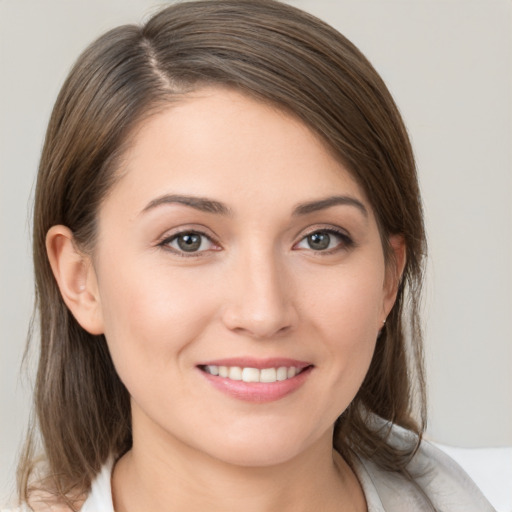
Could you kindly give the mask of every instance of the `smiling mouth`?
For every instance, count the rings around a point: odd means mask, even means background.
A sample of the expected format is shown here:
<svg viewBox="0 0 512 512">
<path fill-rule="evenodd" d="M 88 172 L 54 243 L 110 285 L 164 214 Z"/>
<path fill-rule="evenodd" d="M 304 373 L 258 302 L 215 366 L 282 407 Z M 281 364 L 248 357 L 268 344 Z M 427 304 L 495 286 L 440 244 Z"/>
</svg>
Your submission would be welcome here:
<svg viewBox="0 0 512 512">
<path fill-rule="evenodd" d="M 228 366 L 214 365 L 200 365 L 199 368 L 204 372 L 212 376 L 224 378 L 234 381 L 240 381 L 248 383 L 272 383 L 285 381 L 295 377 L 311 367 L 310 365 L 304 367 L 288 366 L 284 366 L 265 368 L 260 369 L 251 367 Z"/>
</svg>

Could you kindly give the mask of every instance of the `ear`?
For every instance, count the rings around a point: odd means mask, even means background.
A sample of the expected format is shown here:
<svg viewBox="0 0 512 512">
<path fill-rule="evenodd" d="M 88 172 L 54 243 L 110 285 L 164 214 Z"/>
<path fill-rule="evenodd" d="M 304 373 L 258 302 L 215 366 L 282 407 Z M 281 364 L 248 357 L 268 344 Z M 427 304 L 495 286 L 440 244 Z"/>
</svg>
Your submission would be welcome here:
<svg viewBox="0 0 512 512">
<path fill-rule="evenodd" d="M 46 247 L 49 261 L 63 300 L 79 324 L 88 332 L 95 335 L 104 333 L 101 305 L 96 276 L 92 263 L 89 257 L 80 251 L 76 247 L 71 230 L 63 225 L 56 225 L 49 230 L 46 237 Z"/>
<path fill-rule="evenodd" d="M 384 299 L 383 311 L 384 315 L 383 322 L 391 310 L 394 304 L 406 262 L 406 247 L 403 235 L 398 234 L 389 236 L 389 243 L 392 250 L 391 258 L 387 265 L 384 289 L 385 294 Z"/>
</svg>

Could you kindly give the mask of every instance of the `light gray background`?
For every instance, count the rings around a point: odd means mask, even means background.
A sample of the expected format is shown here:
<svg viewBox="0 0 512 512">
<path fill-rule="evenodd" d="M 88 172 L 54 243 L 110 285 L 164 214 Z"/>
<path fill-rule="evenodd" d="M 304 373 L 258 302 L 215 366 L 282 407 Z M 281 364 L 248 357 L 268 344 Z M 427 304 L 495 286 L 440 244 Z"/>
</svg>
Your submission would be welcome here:
<svg viewBox="0 0 512 512">
<path fill-rule="evenodd" d="M 327 20 L 361 48 L 387 82 L 403 114 L 415 147 L 423 193 L 430 247 L 430 261 L 425 297 L 425 316 L 430 406 L 429 436 L 439 442 L 461 446 L 512 446 L 512 43 L 512 0 L 298 0 L 290 2 Z M 140 21 L 166 3 L 147 0 L 0 0 L 0 500 L 12 487 L 16 455 L 29 411 L 29 386 L 20 383 L 19 370 L 32 303 L 29 209 L 37 164 L 51 107 L 61 84 L 76 56 L 92 39 L 115 25 Z"/>
</svg>

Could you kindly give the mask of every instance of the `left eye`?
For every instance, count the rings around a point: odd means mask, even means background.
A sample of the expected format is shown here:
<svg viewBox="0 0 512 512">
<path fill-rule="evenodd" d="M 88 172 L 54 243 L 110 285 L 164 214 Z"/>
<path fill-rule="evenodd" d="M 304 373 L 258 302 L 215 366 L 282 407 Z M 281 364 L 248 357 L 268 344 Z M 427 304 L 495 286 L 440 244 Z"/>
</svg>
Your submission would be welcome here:
<svg viewBox="0 0 512 512">
<path fill-rule="evenodd" d="M 321 230 L 308 234 L 295 246 L 300 249 L 308 249 L 316 251 L 326 251 L 343 245 L 348 246 L 351 242 L 348 236 L 331 230 Z"/>
<path fill-rule="evenodd" d="M 182 232 L 165 240 L 162 244 L 173 249 L 178 252 L 187 253 L 192 253 L 204 251 L 211 249 L 214 245 L 211 239 L 203 234 L 195 232 Z"/>
</svg>

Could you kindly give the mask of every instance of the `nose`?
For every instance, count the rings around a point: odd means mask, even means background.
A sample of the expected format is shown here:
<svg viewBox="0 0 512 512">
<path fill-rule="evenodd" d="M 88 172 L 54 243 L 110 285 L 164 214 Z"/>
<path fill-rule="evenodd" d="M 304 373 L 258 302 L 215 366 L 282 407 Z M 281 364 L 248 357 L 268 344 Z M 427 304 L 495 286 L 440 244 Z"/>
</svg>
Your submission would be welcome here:
<svg viewBox="0 0 512 512">
<path fill-rule="evenodd" d="M 295 302 L 293 281 L 286 270 L 285 265 L 269 251 L 265 252 L 254 250 L 239 259 L 228 281 L 229 289 L 229 300 L 224 306 L 222 317 L 226 327 L 231 330 L 256 339 L 267 339 L 292 330 L 296 325 L 298 318 Z"/>
</svg>

